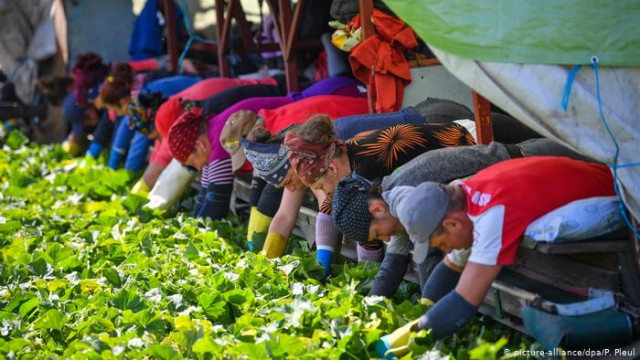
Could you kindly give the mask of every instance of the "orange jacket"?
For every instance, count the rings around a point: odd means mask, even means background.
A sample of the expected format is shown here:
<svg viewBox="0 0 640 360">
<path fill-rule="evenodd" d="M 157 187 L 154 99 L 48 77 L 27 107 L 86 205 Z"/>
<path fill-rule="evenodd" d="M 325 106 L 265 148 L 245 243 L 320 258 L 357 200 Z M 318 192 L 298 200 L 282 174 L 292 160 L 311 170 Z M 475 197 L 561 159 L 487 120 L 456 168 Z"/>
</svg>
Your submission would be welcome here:
<svg viewBox="0 0 640 360">
<path fill-rule="evenodd" d="M 410 68 L 402 50 L 418 47 L 417 40 L 412 29 L 400 20 L 374 9 L 372 20 L 376 30 L 376 34 L 372 35 L 354 48 L 349 58 L 351 67 L 356 78 L 370 86 L 375 104 L 375 112 L 388 112 L 400 110 L 402 103 L 404 86 L 408 85 L 411 81 Z M 360 19 L 357 15 L 351 23 L 359 23 Z"/>
</svg>

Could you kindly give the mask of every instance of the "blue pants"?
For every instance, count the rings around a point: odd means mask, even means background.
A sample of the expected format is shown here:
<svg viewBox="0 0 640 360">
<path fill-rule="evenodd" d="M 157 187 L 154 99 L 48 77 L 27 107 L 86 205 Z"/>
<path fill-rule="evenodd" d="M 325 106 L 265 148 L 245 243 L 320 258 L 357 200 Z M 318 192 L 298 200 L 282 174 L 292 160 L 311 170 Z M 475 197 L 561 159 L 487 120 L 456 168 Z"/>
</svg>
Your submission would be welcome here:
<svg viewBox="0 0 640 360">
<path fill-rule="evenodd" d="M 126 155 L 125 164 L 125 169 L 133 171 L 137 171 L 143 168 L 151 141 L 142 134 L 129 128 L 128 117 L 123 117 L 118 124 L 113 142 L 108 165 L 113 169 L 117 169 L 121 161 Z"/>
</svg>

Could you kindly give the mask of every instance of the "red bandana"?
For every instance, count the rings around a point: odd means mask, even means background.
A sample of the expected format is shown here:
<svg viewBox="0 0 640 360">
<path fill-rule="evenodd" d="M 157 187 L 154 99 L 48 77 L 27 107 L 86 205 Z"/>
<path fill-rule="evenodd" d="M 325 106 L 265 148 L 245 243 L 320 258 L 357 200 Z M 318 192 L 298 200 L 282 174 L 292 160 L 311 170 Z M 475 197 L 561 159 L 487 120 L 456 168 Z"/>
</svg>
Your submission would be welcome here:
<svg viewBox="0 0 640 360">
<path fill-rule="evenodd" d="M 168 144 L 172 156 L 180 162 L 184 164 L 189 156 L 193 151 L 195 147 L 195 143 L 200 133 L 202 122 L 202 118 L 195 114 L 188 112 L 182 115 L 170 128 L 168 136 Z"/>
<path fill-rule="evenodd" d="M 296 137 L 293 133 L 288 132 L 285 137 L 285 146 L 290 150 L 289 159 L 292 167 L 298 176 L 305 185 L 309 185 L 315 183 L 327 170 L 333 158 L 338 147 L 342 148 L 346 147 L 340 141 L 333 140 L 328 144 L 313 144 Z"/>
</svg>

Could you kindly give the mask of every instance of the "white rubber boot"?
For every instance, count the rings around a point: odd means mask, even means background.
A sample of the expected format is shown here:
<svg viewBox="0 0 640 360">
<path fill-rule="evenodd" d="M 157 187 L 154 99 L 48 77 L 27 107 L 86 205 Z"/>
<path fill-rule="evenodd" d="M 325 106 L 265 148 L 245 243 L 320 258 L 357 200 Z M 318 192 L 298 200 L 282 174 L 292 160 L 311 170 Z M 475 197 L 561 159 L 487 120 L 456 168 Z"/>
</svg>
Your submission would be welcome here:
<svg viewBox="0 0 640 360">
<path fill-rule="evenodd" d="M 148 195 L 149 202 L 146 206 L 152 209 L 168 210 L 178 201 L 183 193 L 198 174 L 191 172 L 182 166 L 176 159 L 173 159 L 163 171 L 157 180 L 155 185 Z"/>
</svg>

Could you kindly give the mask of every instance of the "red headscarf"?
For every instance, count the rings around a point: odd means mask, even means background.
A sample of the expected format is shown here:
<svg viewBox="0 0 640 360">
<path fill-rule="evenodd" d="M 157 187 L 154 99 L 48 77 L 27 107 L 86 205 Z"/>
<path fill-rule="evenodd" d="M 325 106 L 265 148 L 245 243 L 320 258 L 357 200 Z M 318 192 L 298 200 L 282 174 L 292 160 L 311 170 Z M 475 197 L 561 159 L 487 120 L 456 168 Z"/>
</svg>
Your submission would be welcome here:
<svg viewBox="0 0 640 360">
<path fill-rule="evenodd" d="M 195 147 L 195 143 L 200 134 L 202 123 L 202 117 L 196 114 L 190 112 L 186 112 L 172 125 L 169 131 L 168 140 L 169 149 L 173 157 L 183 164 L 185 163 Z"/>
<path fill-rule="evenodd" d="M 327 170 L 336 152 L 336 148 L 346 152 L 346 146 L 341 142 L 337 140 L 333 140 L 326 144 L 312 144 L 295 136 L 292 132 L 288 132 L 285 137 L 284 145 L 290 151 L 289 156 L 289 160 L 293 169 L 304 184 L 309 185 L 317 181 Z"/>
<path fill-rule="evenodd" d="M 161 137 L 165 138 L 169 135 L 169 130 L 176 121 L 185 111 L 180 102 L 180 98 L 175 97 L 171 97 L 159 107 L 155 117 L 155 127 Z M 191 110 L 196 115 L 200 116 L 202 112 L 202 109 L 196 107 Z"/>
</svg>

